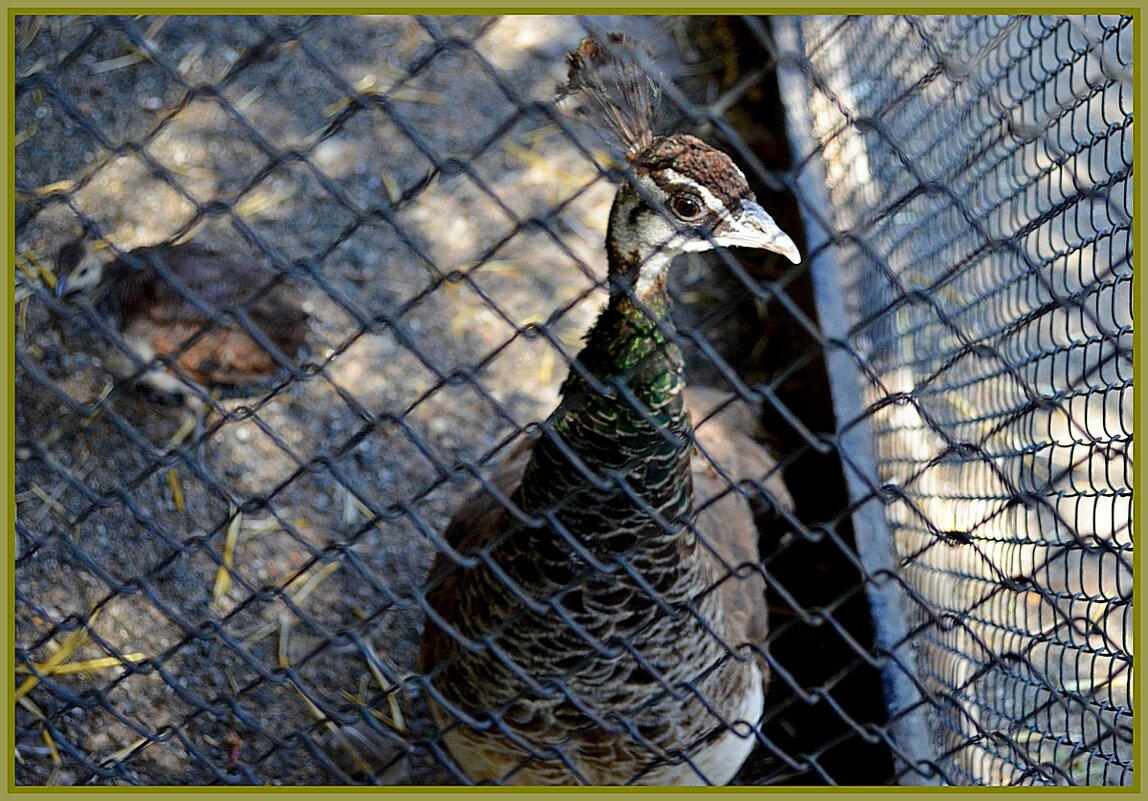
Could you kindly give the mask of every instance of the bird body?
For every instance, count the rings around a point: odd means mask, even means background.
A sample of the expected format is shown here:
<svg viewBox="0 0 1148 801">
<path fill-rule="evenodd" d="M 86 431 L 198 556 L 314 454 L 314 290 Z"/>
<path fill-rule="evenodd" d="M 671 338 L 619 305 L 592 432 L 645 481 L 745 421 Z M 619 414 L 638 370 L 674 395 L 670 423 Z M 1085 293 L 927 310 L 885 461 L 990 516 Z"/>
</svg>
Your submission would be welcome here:
<svg viewBox="0 0 1148 801">
<path fill-rule="evenodd" d="M 471 780 L 519 784 L 725 784 L 731 779 L 754 745 L 753 728 L 762 714 L 767 668 L 761 652 L 768 624 L 754 522 L 748 502 L 728 481 L 768 479 L 773 502 L 785 506 L 789 499 L 766 450 L 727 422 L 725 409 L 693 431 L 687 405 L 714 408 L 713 391 L 686 399 L 682 354 L 674 342 L 665 274 L 675 254 L 722 245 L 746 245 L 774 250 L 798 261 L 797 248 L 756 203 L 743 176 L 727 155 L 688 135 L 654 138 L 635 158 L 613 204 L 607 238 L 610 298 L 565 381 L 559 406 L 492 479 L 496 493 L 481 491 L 460 509 L 443 536 L 451 549 L 438 555 L 427 582 L 427 623 L 420 658 L 431 706 L 448 750 Z"/>
<path fill-rule="evenodd" d="M 523 437 L 480 489 L 462 504 L 450 522 L 426 582 L 424 631 L 417 667 L 435 725 L 428 747 L 470 781 L 522 785 L 625 784 L 728 784 L 753 749 L 770 673 L 763 649 L 769 625 L 751 496 L 763 491 L 774 513 L 793 505 L 773 458 L 751 435 L 755 413 L 744 403 L 714 389 L 685 387 L 683 356 L 675 340 L 665 277 L 675 255 L 724 245 L 770 249 L 798 263 L 798 248 L 757 203 L 742 173 L 727 155 L 689 135 L 652 135 L 653 88 L 633 62 L 614 58 L 601 43 L 589 38 L 568 56 L 571 77 L 563 95 L 586 94 L 604 123 L 626 143 L 628 168 L 612 205 L 606 239 L 609 297 L 562 386 L 560 404 L 531 437 Z M 346 727 L 334 741 L 362 757 L 385 752 L 363 721 Z M 634 47 L 625 37 L 609 37 L 612 52 Z"/>
<path fill-rule="evenodd" d="M 757 561 L 753 514 L 745 498 L 730 489 L 729 480 L 764 480 L 769 496 L 785 508 L 792 504 L 769 453 L 723 415 L 704 419 L 721 392 L 687 387 L 682 394 L 693 413 L 705 420 L 695 432 L 698 453 L 688 458 L 697 518 L 693 524 L 630 546 L 608 550 L 583 534 L 584 545 L 603 561 L 622 556 L 634 575 L 621 568 L 599 574 L 559 542 L 523 544 L 534 553 L 516 554 L 512 538 L 489 553 L 498 570 L 458 571 L 449 558 L 439 558 L 428 581 L 428 601 L 435 610 L 428 620 L 421 662 L 432 678 L 432 706 L 450 752 L 472 780 L 519 784 L 726 784 L 755 744 L 749 727 L 761 716 L 768 668 L 758 652 L 768 630 L 761 574 L 745 569 Z M 445 536 L 455 550 L 475 558 L 494 532 L 507 531 L 507 508 L 488 492 L 479 492 L 460 509 Z M 537 441 L 525 440 L 492 478 L 493 487 L 509 498 L 519 487 Z M 498 652 L 512 656 L 512 668 L 495 651 L 463 656 L 454 635 L 441 633 L 435 619 L 440 616 L 461 635 L 478 642 L 496 631 Z M 534 613 L 502 583 L 504 574 L 533 599 L 554 597 L 561 608 Z M 480 720 L 487 710 L 501 710 L 501 721 L 486 730 L 457 723 L 467 717 Z M 529 689 L 532 682 L 554 687 L 549 698 L 539 698 Z M 600 500 L 575 497 L 571 505 L 579 507 Z M 732 415 L 749 411 L 737 403 L 725 408 Z M 439 692 L 448 697 L 453 711 L 434 699 Z M 446 665 L 436 677 L 434 665 Z M 500 734 L 503 725 L 515 735 Z"/>
<path fill-rule="evenodd" d="M 168 369 L 149 368 L 140 379 L 162 393 L 184 394 L 189 388 L 189 381 L 205 385 L 237 386 L 259 381 L 296 356 L 306 334 L 307 319 L 298 290 L 275 280 L 272 271 L 257 262 L 239 262 L 220 250 L 197 243 L 143 247 L 104 263 L 79 239 L 62 246 L 57 261 L 60 273 L 68 273 L 57 282 L 56 296 L 88 304 L 118 335 L 122 348 L 111 342 L 103 349 L 105 362 L 112 371 L 124 377 L 139 374 L 142 367 L 156 358 L 168 362 Z"/>
</svg>

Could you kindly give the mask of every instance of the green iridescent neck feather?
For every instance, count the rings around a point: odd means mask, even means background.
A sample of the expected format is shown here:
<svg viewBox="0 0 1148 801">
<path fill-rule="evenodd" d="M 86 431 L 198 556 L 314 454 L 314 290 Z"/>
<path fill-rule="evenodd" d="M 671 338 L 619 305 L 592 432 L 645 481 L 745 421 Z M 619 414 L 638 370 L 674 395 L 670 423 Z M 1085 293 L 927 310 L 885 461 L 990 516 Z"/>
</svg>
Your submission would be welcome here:
<svg viewBox="0 0 1148 801">
<path fill-rule="evenodd" d="M 668 317 L 669 299 L 662 288 L 641 307 L 626 293 L 616 287 L 577 359 L 598 385 L 572 370 L 562 387 L 563 401 L 545 423 L 547 431 L 535 446 L 515 500 L 528 512 L 537 513 L 553 510 L 560 521 L 584 540 L 597 540 L 611 549 L 631 547 L 639 539 L 672 536 L 690 510 L 692 489 L 689 465 L 691 429 L 683 398 L 683 359 L 679 348 L 666 335 L 673 329 Z"/>
</svg>

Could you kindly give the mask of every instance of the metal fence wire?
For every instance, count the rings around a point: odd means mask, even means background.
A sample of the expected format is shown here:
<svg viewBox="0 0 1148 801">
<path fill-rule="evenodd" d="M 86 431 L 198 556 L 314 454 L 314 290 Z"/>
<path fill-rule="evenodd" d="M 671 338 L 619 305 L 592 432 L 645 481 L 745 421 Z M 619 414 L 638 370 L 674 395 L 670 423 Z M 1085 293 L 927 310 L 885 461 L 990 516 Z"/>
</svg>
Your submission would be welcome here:
<svg viewBox="0 0 1148 801">
<path fill-rule="evenodd" d="M 17 784 L 467 784 L 427 706 L 435 688 L 416 666 L 427 622 L 426 577 L 456 510 L 559 402 L 559 388 L 606 297 L 606 221 L 624 164 L 598 132 L 553 102 L 570 51 L 585 34 L 625 33 L 649 46 L 661 74 L 660 132 L 693 132 L 734 157 L 763 206 L 798 243 L 803 263 L 744 250 L 682 255 L 669 277 L 688 381 L 708 385 L 754 410 L 741 424 L 777 457 L 771 474 L 731 490 L 757 500 L 760 556 L 722 580 L 764 582 L 770 633 L 754 646 L 773 676 L 738 784 L 1132 784 L 1132 19 L 1128 17 L 112 17 L 15 17 L 16 106 L 14 703 Z M 65 295 L 67 243 L 82 235 L 99 263 L 155 264 L 140 248 L 168 242 L 207 244 L 227 268 L 199 286 L 156 266 L 161 287 L 135 325 Z M 275 356 L 251 382 L 195 380 L 182 358 L 211 343 L 220 326 L 240 331 L 227 347 Z M 156 312 L 159 295 L 200 315 L 193 326 Z M 794 503 L 785 511 L 766 488 L 783 476 Z M 196 365 L 209 376 L 230 358 L 219 348 Z M 141 341 L 180 340 L 170 356 L 139 349 Z M 285 327 L 302 332 L 301 347 L 278 337 Z M 637 722 L 600 721 L 634 733 Z M 572 693 L 560 675 L 550 691 Z"/>
<path fill-rule="evenodd" d="M 806 150 L 820 162 L 828 217 L 817 227 L 838 273 L 848 324 L 839 330 L 859 373 L 865 418 L 843 419 L 840 427 L 863 423 L 872 433 L 876 485 L 907 601 L 919 692 L 927 701 L 938 758 L 957 783 L 1126 784 L 1131 774 L 1132 529 L 1131 525 L 1132 351 L 1132 24 L 1129 18 L 960 17 L 807 19 L 785 31 L 801 55 L 793 92 L 810 100 Z"/>
</svg>

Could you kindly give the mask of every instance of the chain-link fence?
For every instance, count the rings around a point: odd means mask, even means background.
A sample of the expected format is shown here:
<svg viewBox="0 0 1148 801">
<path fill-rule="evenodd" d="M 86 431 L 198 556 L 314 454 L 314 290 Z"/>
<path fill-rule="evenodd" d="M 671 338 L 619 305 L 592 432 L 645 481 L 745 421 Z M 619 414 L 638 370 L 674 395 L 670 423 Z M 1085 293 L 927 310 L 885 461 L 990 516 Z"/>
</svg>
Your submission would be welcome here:
<svg viewBox="0 0 1148 801">
<path fill-rule="evenodd" d="M 814 18 L 785 26 L 783 38 L 792 53 L 787 107 L 809 110 L 794 117 L 803 184 L 826 203 L 810 216 L 811 239 L 822 241 L 823 270 L 835 287 L 822 298 L 826 334 L 849 351 L 838 368 L 862 394 L 839 401 L 839 427 L 871 431 L 876 471 L 858 465 L 854 503 L 883 506 L 880 547 L 891 541 L 917 670 L 911 678 L 928 713 L 936 758 L 951 783 L 1121 784 L 1131 782 L 1132 529 L 1131 524 L 1132 356 L 1132 21 L 1122 17 L 868 17 L 844 19 Z"/>
<path fill-rule="evenodd" d="M 758 406 L 760 429 L 793 496 L 793 511 L 762 518 L 756 575 L 764 579 L 771 629 L 763 644 L 772 674 L 754 750 L 735 780 L 744 784 L 1131 783 L 1131 19 L 1121 18 L 172 17 L 21 17 L 16 19 L 16 782 L 24 784 L 464 783 L 427 711 L 427 683 L 416 667 L 427 604 L 423 584 L 452 516 L 518 440 L 557 405 L 559 386 L 606 296 L 604 236 L 619 165 L 600 136 L 552 104 L 568 52 L 585 34 L 619 30 L 648 44 L 664 74 L 661 131 L 693 131 L 734 156 L 766 210 L 799 242 L 803 265 L 748 251 L 683 255 L 669 278 L 688 378 Z M 250 331 L 272 286 L 294 286 L 308 317 L 303 349 L 255 383 L 233 389 L 186 385 L 204 411 L 139 384 L 181 358 L 143 355 L 98 310 L 57 297 L 59 247 L 82 233 L 105 262 L 148 244 L 207 242 L 246 271 L 257 262 L 269 277 L 212 319 Z M 353 723 L 372 734 L 373 774 L 347 764 L 336 734 Z"/>
</svg>

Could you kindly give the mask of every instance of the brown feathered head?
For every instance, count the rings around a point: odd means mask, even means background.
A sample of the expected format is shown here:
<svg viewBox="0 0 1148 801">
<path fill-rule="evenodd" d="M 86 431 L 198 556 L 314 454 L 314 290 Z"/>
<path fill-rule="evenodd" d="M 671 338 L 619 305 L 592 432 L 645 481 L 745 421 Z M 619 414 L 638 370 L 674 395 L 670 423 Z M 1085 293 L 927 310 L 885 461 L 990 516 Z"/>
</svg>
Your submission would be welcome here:
<svg viewBox="0 0 1148 801">
<path fill-rule="evenodd" d="M 56 259 L 57 281 L 55 291 L 56 297 L 61 298 L 79 295 L 92 297 L 97 295 L 105 286 L 103 261 L 97 256 L 93 248 L 82 237 L 71 240 L 60 247 Z"/>
</svg>

